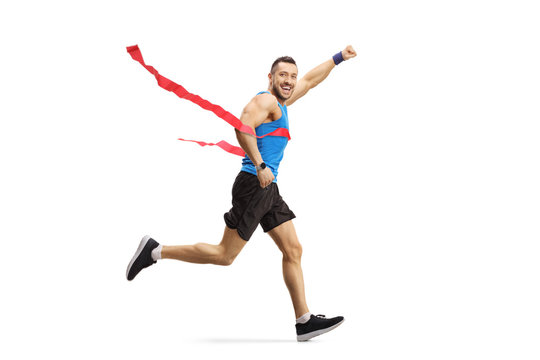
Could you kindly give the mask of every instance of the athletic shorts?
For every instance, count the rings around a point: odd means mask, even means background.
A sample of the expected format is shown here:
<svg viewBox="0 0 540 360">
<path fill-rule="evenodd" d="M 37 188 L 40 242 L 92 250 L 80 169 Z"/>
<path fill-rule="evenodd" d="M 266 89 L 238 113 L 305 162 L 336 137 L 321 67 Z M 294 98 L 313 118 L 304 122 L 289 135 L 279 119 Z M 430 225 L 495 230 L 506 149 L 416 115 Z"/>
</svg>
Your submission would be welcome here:
<svg viewBox="0 0 540 360">
<path fill-rule="evenodd" d="M 279 193 L 277 183 L 272 183 L 266 188 L 261 188 L 260 183 L 257 176 L 246 172 L 241 171 L 234 183 L 232 191 L 232 207 L 229 212 L 224 214 L 225 224 L 232 229 L 237 229 L 238 233 L 243 240 L 248 241 L 260 223 L 265 233 L 269 231 L 281 224 L 295 218 L 295 214 L 291 211 Z"/>
</svg>

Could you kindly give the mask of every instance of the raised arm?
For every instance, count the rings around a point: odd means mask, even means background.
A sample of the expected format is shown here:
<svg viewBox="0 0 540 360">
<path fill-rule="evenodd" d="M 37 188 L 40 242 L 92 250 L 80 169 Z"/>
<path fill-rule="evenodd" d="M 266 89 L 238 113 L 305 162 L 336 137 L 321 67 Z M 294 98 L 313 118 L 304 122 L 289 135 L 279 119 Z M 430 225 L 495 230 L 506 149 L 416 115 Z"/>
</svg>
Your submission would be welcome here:
<svg viewBox="0 0 540 360">
<path fill-rule="evenodd" d="M 303 96 L 311 89 L 315 87 L 325 79 L 336 65 L 334 59 L 329 59 L 311 70 L 303 77 L 299 80 L 293 93 L 290 98 L 286 101 L 286 105 L 289 106 L 293 104 L 297 100 Z M 341 53 L 343 60 L 347 60 L 356 56 L 356 52 L 351 45 L 348 45 Z"/>
<path fill-rule="evenodd" d="M 275 99 L 272 95 L 262 94 L 254 97 L 244 108 L 240 118 L 243 124 L 251 127 L 255 134 L 255 128 L 262 124 L 268 117 L 272 111 L 275 111 L 275 107 L 277 107 Z M 257 145 L 257 139 L 252 135 L 241 132 L 236 130 L 237 139 L 242 148 L 256 167 L 261 165 L 264 160 L 262 158 Z M 274 176 L 270 168 L 267 167 L 263 170 L 258 170 L 257 175 L 259 179 L 261 187 L 265 188 L 273 182 Z"/>
</svg>

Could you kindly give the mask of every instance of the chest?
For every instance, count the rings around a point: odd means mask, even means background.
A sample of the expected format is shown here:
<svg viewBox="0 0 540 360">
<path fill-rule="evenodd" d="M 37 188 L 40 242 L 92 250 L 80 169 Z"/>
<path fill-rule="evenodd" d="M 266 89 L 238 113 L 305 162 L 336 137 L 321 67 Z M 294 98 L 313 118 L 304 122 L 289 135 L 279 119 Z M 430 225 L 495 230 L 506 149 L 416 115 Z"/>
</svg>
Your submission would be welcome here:
<svg viewBox="0 0 540 360">
<path fill-rule="evenodd" d="M 283 109 L 278 105 L 276 103 L 276 108 L 271 112 L 270 112 L 268 116 L 263 123 L 270 123 L 276 121 L 280 119 L 284 116 L 287 117 L 287 114 L 286 109 L 283 108 Z"/>
</svg>

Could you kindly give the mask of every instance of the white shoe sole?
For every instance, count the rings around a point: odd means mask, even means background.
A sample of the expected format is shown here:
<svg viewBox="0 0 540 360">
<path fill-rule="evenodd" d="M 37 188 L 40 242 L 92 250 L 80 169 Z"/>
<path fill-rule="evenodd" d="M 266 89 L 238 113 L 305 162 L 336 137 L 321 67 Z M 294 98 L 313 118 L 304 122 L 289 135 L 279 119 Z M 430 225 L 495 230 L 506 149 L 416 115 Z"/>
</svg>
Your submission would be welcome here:
<svg viewBox="0 0 540 360">
<path fill-rule="evenodd" d="M 328 328 L 323 329 L 311 332 L 311 333 L 300 335 L 297 336 L 297 341 L 302 342 L 306 341 L 314 337 L 321 335 L 330 331 L 336 328 L 340 325 L 346 320 L 344 318 L 342 321 Z"/>
<path fill-rule="evenodd" d="M 136 252 L 128 265 L 126 272 L 126 278 L 128 278 L 128 275 L 131 268 L 133 264 L 142 251 L 148 241 L 151 237 L 148 235 L 147 235 L 142 238 L 142 239 Z"/>
</svg>

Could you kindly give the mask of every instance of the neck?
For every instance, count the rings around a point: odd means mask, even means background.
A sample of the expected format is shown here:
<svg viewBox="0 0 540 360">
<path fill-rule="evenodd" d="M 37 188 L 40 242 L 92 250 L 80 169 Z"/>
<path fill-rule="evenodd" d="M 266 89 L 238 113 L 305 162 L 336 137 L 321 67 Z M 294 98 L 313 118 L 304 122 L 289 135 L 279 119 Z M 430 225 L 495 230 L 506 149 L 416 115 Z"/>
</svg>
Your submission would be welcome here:
<svg viewBox="0 0 540 360">
<path fill-rule="evenodd" d="M 270 85 L 268 89 L 268 90 L 271 94 L 275 96 L 278 102 L 283 106 L 285 105 L 285 101 L 287 100 L 281 98 L 280 96 L 275 93 L 273 88 Z"/>
</svg>

